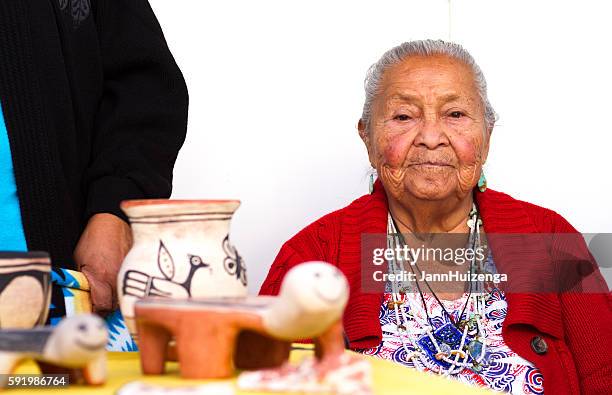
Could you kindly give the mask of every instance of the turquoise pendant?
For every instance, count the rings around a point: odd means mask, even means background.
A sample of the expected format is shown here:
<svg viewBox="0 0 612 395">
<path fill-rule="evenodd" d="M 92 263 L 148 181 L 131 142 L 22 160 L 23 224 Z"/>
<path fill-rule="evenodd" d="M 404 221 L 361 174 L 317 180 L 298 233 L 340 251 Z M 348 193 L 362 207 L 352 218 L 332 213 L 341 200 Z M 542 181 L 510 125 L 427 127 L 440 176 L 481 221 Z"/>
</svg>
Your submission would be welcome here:
<svg viewBox="0 0 612 395">
<path fill-rule="evenodd" d="M 481 354 L 482 352 L 482 348 L 483 344 L 479 341 L 475 340 L 473 340 L 468 344 L 467 348 L 470 355 L 473 359 L 477 359 Z"/>
</svg>

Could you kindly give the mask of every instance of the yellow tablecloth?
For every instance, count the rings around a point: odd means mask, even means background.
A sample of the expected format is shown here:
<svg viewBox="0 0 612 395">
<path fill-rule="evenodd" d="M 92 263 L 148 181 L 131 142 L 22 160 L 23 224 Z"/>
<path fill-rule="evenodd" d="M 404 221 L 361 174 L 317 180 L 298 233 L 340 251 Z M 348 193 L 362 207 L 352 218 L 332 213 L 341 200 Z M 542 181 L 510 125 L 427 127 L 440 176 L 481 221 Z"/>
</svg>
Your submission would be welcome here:
<svg viewBox="0 0 612 395">
<path fill-rule="evenodd" d="M 168 386 L 179 386 L 198 385 L 215 382 L 235 383 L 235 379 L 223 380 L 184 380 L 179 377 L 178 363 L 167 363 L 166 368 L 167 374 L 159 376 L 142 376 L 140 368 L 139 353 L 123 353 L 109 353 L 108 357 L 109 361 L 108 365 L 109 377 L 108 382 L 103 386 L 99 387 L 71 386 L 67 388 L 43 389 L 6 389 L 4 393 L 25 395 L 30 394 L 43 395 L 49 393 L 76 394 L 88 395 L 101 394 L 114 394 L 116 390 L 125 384 L 135 380 L 153 384 Z M 469 394 L 490 394 L 494 392 L 461 384 L 451 379 L 438 377 L 432 374 L 421 373 L 394 363 L 371 357 L 364 357 L 370 360 L 373 368 L 374 386 L 375 394 L 380 395 L 394 394 L 411 395 L 419 395 L 450 394 L 454 395 Z M 24 374 L 31 373 L 39 373 L 35 363 L 29 362 L 21 366 L 16 373 Z M 311 350 L 293 350 L 291 357 L 292 361 L 296 361 L 306 356 L 313 355 Z M 237 391 L 236 394 L 265 395 L 262 393 Z M 268 395 L 273 393 L 264 393 Z"/>
</svg>

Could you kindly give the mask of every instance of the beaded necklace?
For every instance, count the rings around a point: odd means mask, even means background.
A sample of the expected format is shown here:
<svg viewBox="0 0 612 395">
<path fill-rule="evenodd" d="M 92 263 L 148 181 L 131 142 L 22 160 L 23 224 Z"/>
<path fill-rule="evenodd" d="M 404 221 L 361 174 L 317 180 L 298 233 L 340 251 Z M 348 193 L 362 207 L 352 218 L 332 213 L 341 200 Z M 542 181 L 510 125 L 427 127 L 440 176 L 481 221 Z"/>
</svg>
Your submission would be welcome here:
<svg viewBox="0 0 612 395">
<path fill-rule="evenodd" d="M 445 376 L 457 373 L 466 368 L 478 372 L 482 370 L 482 361 L 485 355 L 487 341 L 483 323 L 486 296 L 482 282 L 477 284 L 475 290 L 470 282 L 469 289 L 464 306 L 456 323 L 427 281 L 424 281 L 450 322 L 446 324 L 436 327 L 429 314 L 425 299 L 419 283 L 415 280 L 416 290 L 412 283 L 400 288 L 397 281 L 390 281 L 396 323 L 402 345 L 407 355 L 407 359 L 412 361 L 415 368 L 422 371 L 424 366 L 432 371 Z M 481 247 L 480 229 L 482 222 L 474 204 L 467 223 L 470 229 L 469 244 L 472 248 Z M 390 212 L 388 218 L 388 248 L 395 250 L 397 246 L 406 245 L 404 238 L 398 231 Z M 393 274 L 405 273 L 404 260 L 396 255 L 389 262 L 389 272 Z M 407 293 L 415 291 L 419 293 L 426 317 L 425 319 L 416 314 L 418 306 Z M 482 270 L 481 261 L 477 264 L 475 254 L 473 254 L 467 276 Z M 408 265 L 415 276 L 414 267 L 421 273 L 413 256 Z M 408 313 L 400 305 L 408 303 Z M 414 330 L 408 330 L 409 322 L 413 324 Z M 405 297 L 402 302 L 402 293 Z"/>
</svg>

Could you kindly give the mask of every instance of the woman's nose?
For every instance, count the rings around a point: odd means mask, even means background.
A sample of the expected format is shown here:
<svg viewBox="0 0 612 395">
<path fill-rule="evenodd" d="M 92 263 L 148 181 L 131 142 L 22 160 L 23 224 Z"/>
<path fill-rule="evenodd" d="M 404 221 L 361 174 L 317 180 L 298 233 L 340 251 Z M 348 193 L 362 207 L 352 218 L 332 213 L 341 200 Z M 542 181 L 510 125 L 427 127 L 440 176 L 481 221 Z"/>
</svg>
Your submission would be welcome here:
<svg viewBox="0 0 612 395">
<path fill-rule="evenodd" d="M 428 149 L 433 150 L 440 147 L 449 146 L 449 140 L 440 123 L 437 119 L 425 119 L 422 123 L 414 140 L 414 145 L 421 146 Z"/>
</svg>

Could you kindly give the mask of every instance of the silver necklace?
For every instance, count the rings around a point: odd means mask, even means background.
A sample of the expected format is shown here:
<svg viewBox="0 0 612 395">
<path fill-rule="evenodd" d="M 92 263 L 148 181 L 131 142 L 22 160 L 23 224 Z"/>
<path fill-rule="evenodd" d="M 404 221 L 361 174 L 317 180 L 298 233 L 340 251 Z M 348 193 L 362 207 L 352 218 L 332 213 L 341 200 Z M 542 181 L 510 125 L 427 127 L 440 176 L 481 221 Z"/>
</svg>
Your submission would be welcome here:
<svg viewBox="0 0 612 395">
<path fill-rule="evenodd" d="M 421 299 L 425 317 L 419 314 L 419 305 L 412 297 L 417 291 L 412 283 L 400 288 L 397 281 L 390 282 L 392 293 L 393 307 L 398 334 L 407 357 L 418 370 L 428 369 L 441 375 L 455 374 L 468 367 L 478 373 L 482 368 L 482 361 L 486 353 L 487 335 L 484 323 L 485 297 L 483 283 L 477 284 L 475 290 L 470 289 L 457 326 L 442 302 L 436 297 L 443 311 L 451 322 L 436 328 L 429 316 L 427 305 L 417 281 L 415 284 Z M 469 216 L 468 223 L 470 230 L 470 245 L 481 247 L 480 230 L 482 223 L 474 204 Z M 398 232 L 390 213 L 388 213 L 388 248 L 394 249 L 404 243 Z M 394 254 L 394 258 L 388 261 L 390 274 L 405 273 L 404 260 Z M 481 262 L 476 262 L 475 255 L 470 263 L 470 273 L 482 270 Z M 408 304 L 408 312 L 400 306 Z"/>
</svg>

